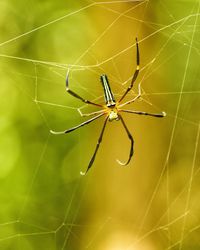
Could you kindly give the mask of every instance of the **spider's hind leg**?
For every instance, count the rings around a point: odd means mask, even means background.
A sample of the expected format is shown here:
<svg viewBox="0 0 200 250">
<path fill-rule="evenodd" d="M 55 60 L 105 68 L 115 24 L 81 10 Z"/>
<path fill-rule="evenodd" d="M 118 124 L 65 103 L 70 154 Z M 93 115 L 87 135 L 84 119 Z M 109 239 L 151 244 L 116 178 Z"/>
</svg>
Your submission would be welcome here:
<svg viewBox="0 0 200 250">
<path fill-rule="evenodd" d="M 66 78 L 66 90 L 69 94 L 78 99 L 87 104 L 89 104 L 100 107 L 103 107 L 103 105 L 99 104 L 97 104 L 86 99 L 85 99 L 79 95 L 77 94 L 69 88 L 69 70 L 68 70 Z"/>
</svg>

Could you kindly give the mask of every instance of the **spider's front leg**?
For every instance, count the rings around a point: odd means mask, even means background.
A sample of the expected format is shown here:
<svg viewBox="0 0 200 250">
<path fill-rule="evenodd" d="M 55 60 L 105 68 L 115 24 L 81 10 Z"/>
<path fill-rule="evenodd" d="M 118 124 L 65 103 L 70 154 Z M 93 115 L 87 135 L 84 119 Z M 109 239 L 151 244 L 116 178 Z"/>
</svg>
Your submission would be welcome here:
<svg viewBox="0 0 200 250">
<path fill-rule="evenodd" d="M 57 132 L 57 131 L 50 130 L 51 133 L 54 134 L 58 135 L 59 134 L 64 134 L 69 133 L 81 127 L 86 125 L 99 118 L 105 114 L 105 112 L 103 113 L 101 113 L 94 117 L 76 126 L 66 130 Z M 99 148 L 101 142 L 103 137 L 103 135 L 108 118 L 107 116 L 103 126 L 100 136 L 97 143 L 95 151 L 90 161 L 87 169 L 86 172 L 81 172 L 80 171 L 81 175 L 85 175 L 91 167 L 94 161 Z"/>
<path fill-rule="evenodd" d="M 55 131 L 51 130 L 49 131 L 53 134 L 59 135 L 57 134 L 64 134 L 69 133 L 77 129 L 86 125 L 99 118 L 103 115 L 104 115 L 104 113 L 100 113 L 100 114 L 80 124 L 69 129 L 62 131 Z"/>
<path fill-rule="evenodd" d="M 132 136 L 125 123 L 121 115 L 118 114 L 119 117 L 121 122 L 122 122 L 122 124 L 125 129 L 129 139 L 131 143 L 130 151 L 129 153 L 129 157 L 127 161 L 125 162 L 121 162 L 121 161 L 117 159 L 117 162 L 121 165 L 125 166 L 128 165 L 128 164 L 130 161 L 133 155 L 134 151 L 134 141 Z"/>
<path fill-rule="evenodd" d="M 100 145 L 102 141 L 103 137 L 103 136 L 107 122 L 109 117 L 107 116 L 104 122 L 102 130 L 96 146 L 94 153 L 89 163 L 87 170 L 84 172 L 80 172 L 81 175 L 85 175 L 89 170 L 93 164 L 94 161 Z"/>
</svg>

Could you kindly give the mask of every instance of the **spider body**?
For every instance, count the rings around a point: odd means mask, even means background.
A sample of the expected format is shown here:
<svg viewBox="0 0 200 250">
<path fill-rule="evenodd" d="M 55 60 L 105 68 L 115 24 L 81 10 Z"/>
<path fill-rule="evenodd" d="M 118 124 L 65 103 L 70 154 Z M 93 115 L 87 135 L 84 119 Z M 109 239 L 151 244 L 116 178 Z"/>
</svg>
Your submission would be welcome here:
<svg viewBox="0 0 200 250">
<path fill-rule="evenodd" d="M 139 73 L 140 67 L 139 68 L 140 63 L 139 48 L 138 42 L 136 37 L 136 69 L 134 73 L 130 84 L 124 93 L 121 97 L 116 103 L 114 95 L 109 84 L 108 78 L 106 74 L 101 74 L 100 78 L 104 91 L 105 105 L 95 103 L 84 98 L 79 95 L 70 89 L 69 88 L 69 70 L 66 78 L 66 89 L 69 94 L 87 104 L 95 106 L 102 109 L 101 110 L 87 114 L 79 113 L 83 116 L 93 116 L 90 119 L 85 121 L 78 125 L 64 131 L 56 132 L 51 130 L 50 132 L 54 134 L 62 134 L 69 133 L 81 127 L 86 125 L 103 116 L 106 117 L 104 121 L 102 129 L 98 140 L 96 146 L 95 150 L 87 168 L 86 172 L 81 172 L 82 175 L 85 175 L 91 167 L 94 161 L 100 145 L 101 144 L 106 125 L 108 121 L 121 121 L 122 124 L 126 132 L 131 144 L 129 154 L 128 160 L 126 162 L 122 162 L 118 160 L 116 161 L 121 165 L 127 165 L 130 161 L 133 155 L 134 151 L 134 140 L 121 115 L 121 113 L 129 113 L 133 114 L 150 116 L 155 117 L 163 117 L 167 114 L 164 112 L 158 113 L 147 113 L 149 112 L 131 110 L 123 109 L 123 106 L 133 103 L 141 97 L 141 93 L 140 84 L 138 86 L 138 94 L 132 99 L 123 103 L 121 103 L 126 96 L 132 88 L 136 80 Z"/>
<path fill-rule="evenodd" d="M 115 107 L 116 104 L 114 96 L 110 87 L 109 82 L 107 77 L 108 76 L 104 74 L 100 76 L 100 80 L 101 80 L 104 91 L 104 96 L 107 108 L 108 107 Z"/>
<path fill-rule="evenodd" d="M 115 107 L 113 110 L 113 108 L 109 110 L 108 111 L 108 116 L 109 118 L 108 119 L 110 122 L 115 120 L 118 121 L 120 119 L 118 113 L 117 109 Z"/>
<path fill-rule="evenodd" d="M 107 111 L 108 117 L 108 121 L 119 120 L 118 111 L 116 106 L 116 102 L 109 83 L 107 75 L 104 74 L 100 76 L 100 79 L 103 87 L 104 93 L 104 97 L 106 105 L 105 108 L 106 113 Z"/>
</svg>

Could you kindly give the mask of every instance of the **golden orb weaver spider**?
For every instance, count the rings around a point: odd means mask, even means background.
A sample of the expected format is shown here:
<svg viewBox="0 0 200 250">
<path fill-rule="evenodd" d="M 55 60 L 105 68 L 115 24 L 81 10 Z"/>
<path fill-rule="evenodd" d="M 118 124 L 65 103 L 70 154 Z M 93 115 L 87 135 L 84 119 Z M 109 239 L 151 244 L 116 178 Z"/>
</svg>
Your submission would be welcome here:
<svg viewBox="0 0 200 250">
<path fill-rule="evenodd" d="M 136 80 L 139 73 L 140 67 L 140 60 L 139 47 L 138 42 L 136 37 L 136 69 L 133 75 L 131 82 L 129 86 L 119 100 L 116 102 L 114 96 L 110 87 L 107 75 L 104 74 L 100 76 L 100 78 L 104 91 L 105 105 L 95 103 L 83 98 L 74 92 L 69 88 L 69 70 L 66 78 L 66 89 L 68 93 L 78 99 L 87 104 L 102 108 L 102 110 L 94 112 L 87 114 L 81 114 L 81 116 L 88 116 L 97 115 L 90 119 L 78 125 L 64 131 L 58 132 L 51 130 L 49 131 L 53 134 L 62 134 L 69 133 L 79 128 L 88 124 L 104 115 L 106 116 L 95 150 L 87 168 L 86 172 L 81 172 L 80 171 L 81 175 L 85 175 L 91 167 L 94 161 L 100 145 L 101 144 L 106 125 L 107 122 L 115 120 L 117 121 L 121 121 L 131 143 L 130 151 L 128 160 L 126 162 L 122 162 L 118 160 L 116 161 L 121 165 L 127 165 L 130 161 L 133 155 L 134 151 L 133 146 L 134 146 L 134 142 L 133 138 L 124 121 L 120 113 L 121 112 L 130 113 L 140 115 L 146 115 L 156 117 L 162 117 L 166 116 L 166 112 L 156 113 L 151 113 L 140 111 L 122 109 L 122 107 L 129 104 L 134 102 L 141 97 L 141 92 L 140 83 L 138 86 L 138 95 L 132 99 L 124 103 L 121 103 L 122 101 L 132 88 Z"/>
</svg>

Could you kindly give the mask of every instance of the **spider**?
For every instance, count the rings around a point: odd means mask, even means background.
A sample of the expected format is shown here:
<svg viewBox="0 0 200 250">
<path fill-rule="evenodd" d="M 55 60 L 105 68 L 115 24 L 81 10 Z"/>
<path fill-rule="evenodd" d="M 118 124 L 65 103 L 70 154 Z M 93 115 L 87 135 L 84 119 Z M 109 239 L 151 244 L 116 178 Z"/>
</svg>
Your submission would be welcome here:
<svg viewBox="0 0 200 250">
<path fill-rule="evenodd" d="M 137 96 L 130 100 L 126 102 L 122 103 L 123 100 L 133 87 L 134 84 L 138 76 L 140 68 L 140 60 L 139 47 L 137 37 L 136 40 L 136 68 L 129 86 L 119 100 L 116 102 L 109 83 L 108 78 L 106 74 L 101 74 L 100 78 L 103 88 L 104 93 L 105 105 L 98 104 L 88 100 L 80 96 L 69 88 L 69 70 L 66 78 L 66 89 L 68 93 L 78 99 L 87 104 L 95 106 L 101 108 L 101 110 L 87 114 L 81 114 L 81 116 L 93 116 L 92 118 L 78 125 L 64 131 L 58 132 L 50 130 L 51 134 L 64 134 L 69 133 L 92 122 L 105 115 L 106 117 L 104 121 L 103 125 L 95 150 L 87 168 L 85 172 L 80 172 L 81 175 L 85 175 L 92 166 L 94 162 L 97 153 L 102 140 L 106 125 L 108 121 L 110 122 L 116 120 L 121 122 L 127 134 L 131 144 L 130 149 L 128 160 L 126 162 L 122 162 L 118 160 L 116 161 L 121 165 L 127 165 L 130 161 L 133 155 L 134 151 L 133 146 L 134 148 L 134 140 L 131 134 L 126 125 L 124 120 L 121 115 L 121 113 L 128 113 L 140 115 L 144 115 L 156 117 L 162 117 L 166 116 L 166 112 L 156 113 L 150 113 L 141 111 L 129 110 L 121 108 L 126 105 L 130 104 L 134 102 L 141 97 L 141 88 L 139 83 L 138 88 L 138 92 Z"/>
</svg>

